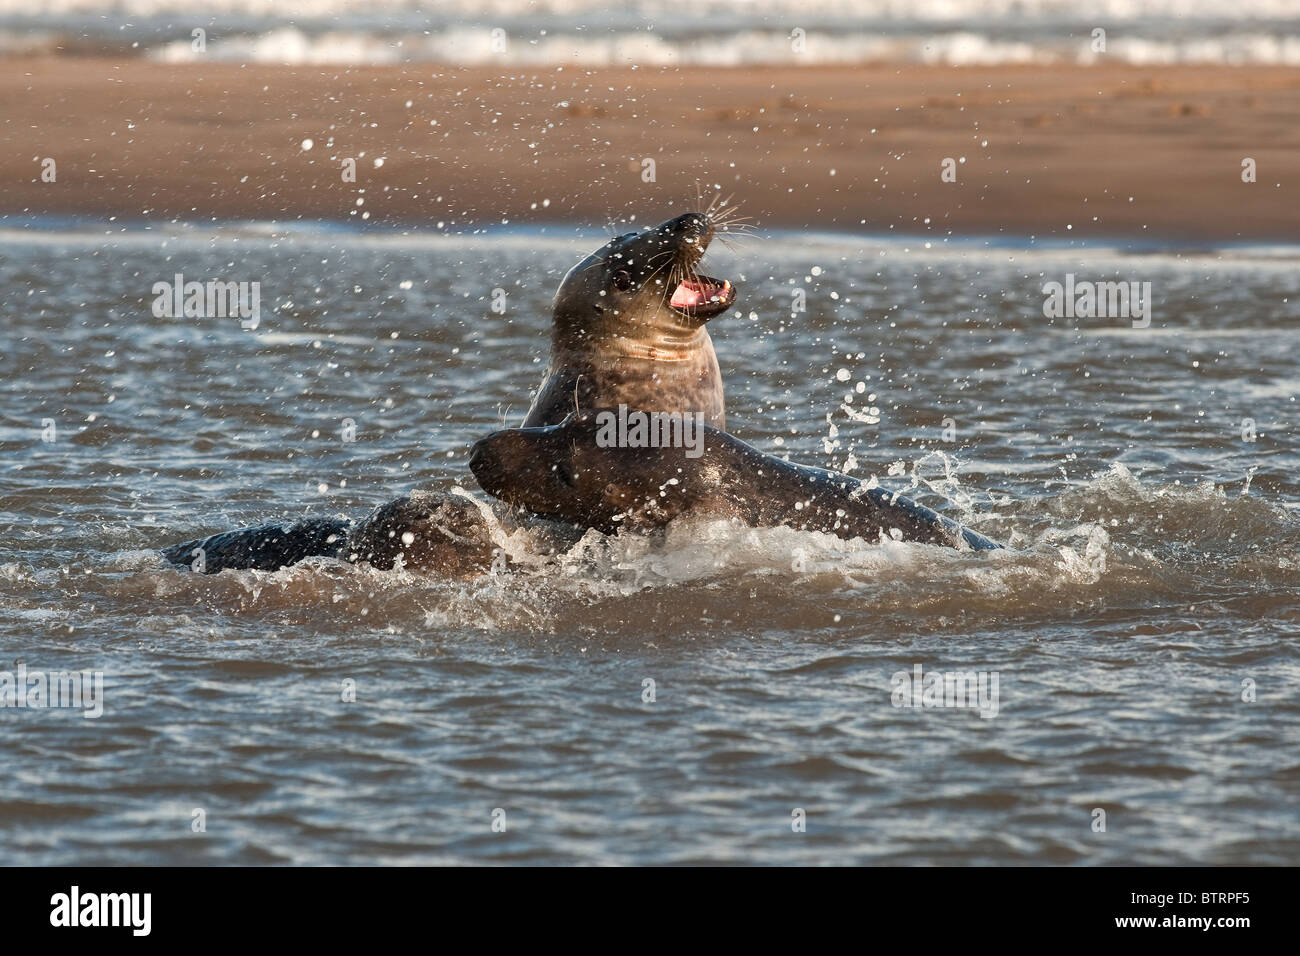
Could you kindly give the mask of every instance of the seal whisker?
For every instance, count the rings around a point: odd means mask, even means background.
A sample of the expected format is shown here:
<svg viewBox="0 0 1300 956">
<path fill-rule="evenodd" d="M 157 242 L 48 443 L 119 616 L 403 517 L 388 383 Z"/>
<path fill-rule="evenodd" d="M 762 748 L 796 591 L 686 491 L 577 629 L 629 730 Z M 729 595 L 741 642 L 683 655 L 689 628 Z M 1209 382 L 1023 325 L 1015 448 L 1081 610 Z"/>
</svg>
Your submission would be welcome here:
<svg viewBox="0 0 1300 956">
<path fill-rule="evenodd" d="M 665 260 L 661 264 L 655 267 L 651 274 L 647 278 L 647 282 L 666 267 L 675 268 L 679 262 L 682 254 L 676 249 L 667 249 L 652 254 L 647 257 L 647 265 L 651 265 L 661 259 Z M 670 270 L 669 277 L 671 280 L 672 273 Z"/>
<path fill-rule="evenodd" d="M 725 222 L 739 209 L 739 205 L 732 202 L 734 194 L 729 194 L 723 199 L 719 193 L 719 198 L 715 206 L 710 207 L 710 218 L 716 223 L 720 224 Z"/>
<path fill-rule="evenodd" d="M 594 254 L 588 258 L 593 259 L 585 268 L 581 270 L 584 273 L 594 268 L 605 265 L 609 260 L 610 256 L 601 256 Z"/>
<path fill-rule="evenodd" d="M 649 286 L 651 282 L 664 268 L 673 266 L 675 261 L 675 253 L 669 251 L 656 254 L 649 257 L 647 263 L 652 262 L 659 257 L 666 256 L 670 257 L 662 264 L 651 271 L 642 283 L 643 287 Z M 669 280 L 671 283 L 671 271 L 669 274 Z"/>
<path fill-rule="evenodd" d="M 666 257 L 670 259 L 675 259 L 677 255 L 676 250 L 668 249 L 649 255 L 646 259 L 647 264 L 651 264 L 660 258 Z"/>
<path fill-rule="evenodd" d="M 739 204 L 732 204 L 721 210 L 716 214 L 715 219 L 716 228 L 720 230 L 746 223 L 751 221 L 751 217 L 738 215 L 739 209 Z"/>
</svg>

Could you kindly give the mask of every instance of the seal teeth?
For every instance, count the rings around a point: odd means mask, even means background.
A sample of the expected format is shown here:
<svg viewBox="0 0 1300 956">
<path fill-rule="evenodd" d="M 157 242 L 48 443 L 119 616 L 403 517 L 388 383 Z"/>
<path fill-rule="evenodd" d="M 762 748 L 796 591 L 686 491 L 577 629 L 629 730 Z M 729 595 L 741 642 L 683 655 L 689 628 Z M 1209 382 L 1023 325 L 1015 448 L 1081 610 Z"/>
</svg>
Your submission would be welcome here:
<svg viewBox="0 0 1300 956">
<path fill-rule="evenodd" d="M 732 291 L 732 286 L 729 280 L 719 280 L 708 277 L 702 276 L 681 281 L 674 290 L 670 303 L 673 307 L 681 309 L 691 309 L 726 302 Z"/>
</svg>

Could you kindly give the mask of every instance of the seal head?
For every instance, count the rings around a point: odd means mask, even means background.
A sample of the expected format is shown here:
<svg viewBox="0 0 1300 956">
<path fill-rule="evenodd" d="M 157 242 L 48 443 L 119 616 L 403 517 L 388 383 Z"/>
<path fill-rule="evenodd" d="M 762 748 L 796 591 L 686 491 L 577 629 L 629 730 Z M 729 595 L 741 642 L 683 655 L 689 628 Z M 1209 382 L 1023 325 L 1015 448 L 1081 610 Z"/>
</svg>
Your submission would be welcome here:
<svg viewBox="0 0 1300 956">
<path fill-rule="evenodd" d="M 496 549 L 491 530 L 478 505 L 462 495 L 416 491 L 376 508 L 350 532 L 340 557 L 353 563 L 363 561 L 380 570 L 390 570 L 397 567 L 448 578 L 466 579 L 485 573 L 491 568 Z"/>
<path fill-rule="evenodd" d="M 704 414 L 707 422 L 721 429 L 726 423 L 721 376 L 714 348 L 704 324 L 734 305 L 737 290 L 730 281 L 703 275 L 697 268 L 715 233 L 714 223 L 706 213 L 688 213 L 644 231 L 617 237 L 575 266 L 563 279 L 554 299 L 550 365 L 523 424 L 526 428 L 560 423 L 569 413 L 626 405 L 629 409 Z"/>
<path fill-rule="evenodd" d="M 489 571 L 497 554 L 490 525 L 479 506 L 464 495 L 436 492 L 416 491 L 380 506 L 357 524 L 346 518 L 309 518 L 230 531 L 164 548 L 162 554 L 171 563 L 209 574 L 227 570 L 255 570 L 274 571 L 311 557 L 327 557 L 354 563 L 367 563 L 382 571 L 399 567 L 448 578 L 467 579 Z"/>
</svg>

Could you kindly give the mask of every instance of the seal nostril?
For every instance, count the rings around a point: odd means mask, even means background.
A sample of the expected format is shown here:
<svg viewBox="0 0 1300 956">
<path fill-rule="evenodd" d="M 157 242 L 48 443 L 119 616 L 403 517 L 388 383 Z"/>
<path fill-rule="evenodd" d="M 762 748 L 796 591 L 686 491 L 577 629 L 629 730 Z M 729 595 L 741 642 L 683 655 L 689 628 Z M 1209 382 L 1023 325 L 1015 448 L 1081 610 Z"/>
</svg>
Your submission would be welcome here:
<svg viewBox="0 0 1300 956">
<path fill-rule="evenodd" d="M 699 213 L 687 213 L 672 220 L 667 224 L 671 232 L 681 237 L 698 237 L 706 233 L 708 229 L 708 219 Z"/>
<path fill-rule="evenodd" d="M 487 438 L 475 442 L 471 449 L 468 464 L 471 471 L 482 487 L 488 490 L 486 485 L 491 483 L 493 468 L 492 458 L 488 449 Z"/>
</svg>

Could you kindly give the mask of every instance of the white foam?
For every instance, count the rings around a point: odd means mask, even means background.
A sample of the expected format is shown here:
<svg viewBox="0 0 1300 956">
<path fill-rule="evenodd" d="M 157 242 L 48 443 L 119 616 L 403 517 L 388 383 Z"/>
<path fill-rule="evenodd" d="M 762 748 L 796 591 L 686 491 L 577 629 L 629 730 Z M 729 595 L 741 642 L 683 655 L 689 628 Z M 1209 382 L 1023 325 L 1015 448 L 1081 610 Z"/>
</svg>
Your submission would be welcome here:
<svg viewBox="0 0 1300 956">
<path fill-rule="evenodd" d="M 0 0 L 0 54 L 50 51 L 69 39 L 118 51 L 132 44 L 156 59 L 177 63 L 212 59 L 256 63 L 367 65 L 415 62 L 473 65 L 530 66 L 851 64 L 887 61 L 960 65 L 1116 61 L 1140 64 L 1183 63 L 1300 65 L 1300 27 L 1295 0 L 1238 0 L 1228 9 L 1218 0 L 763 0 L 701 0 L 687 5 L 671 0 L 443 0 L 432 6 L 416 0 L 45 0 L 36 10 L 28 0 Z M 1093 51 L 1090 33 L 1099 26 L 1108 32 L 1106 52 Z M 206 50 L 192 49 L 191 29 L 206 29 Z M 492 30 L 504 31 L 506 49 L 493 47 Z"/>
<path fill-rule="evenodd" d="M 300 21 L 351 20 L 395 22 L 416 15 L 429 19 L 583 18 L 591 21 L 648 20 L 668 24 L 690 18 L 728 21 L 763 19 L 797 23 L 808 19 L 869 20 L 879 24 L 916 21 L 937 22 L 996 20 L 1008 22 L 1034 20 L 1111 23 L 1160 18 L 1187 20 L 1260 19 L 1287 20 L 1296 18 L 1295 0 L 1234 0 L 1229 10 L 1220 0 L 761 0 L 694 0 L 688 7 L 677 0 L 443 0 L 430 7 L 426 0 L 43 0 L 36 12 L 29 0 L 0 0 L 0 16 L 91 17 L 193 17 L 202 20 L 220 16 L 269 17 Z"/>
<path fill-rule="evenodd" d="M 428 62 L 459 66 L 542 67 L 564 65 L 583 67 L 667 67 L 678 66 L 845 65 L 898 62 L 956 66 L 1120 62 L 1142 65 L 1181 64 L 1246 64 L 1300 66 L 1300 35 L 1251 34 L 1173 39 L 1122 37 L 1113 40 L 1104 54 L 1094 52 L 1086 38 L 1052 35 L 1025 40 L 1004 40 L 965 30 L 947 33 L 907 34 L 887 37 L 858 31 L 841 34 L 809 32 L 802 49 L 795 51 L 786 32 L 750 30 L 669 38 L 654 33 L 626 32 L 593 37 L 581 31 L 512 40 L 505 53 L 495 51 L 487 28 L 455 28 L 431 34 L 372 35 L 334 31 L 312 34 L 287 25 L 258 35 L 213 38 L 202 53 L 194 50 L 188 40 L 174 40 L 149 49 L 149 57 L 171 63 L 218 61 L 272 64 L 385 65 L 408 62 Z"/>
</svg>

